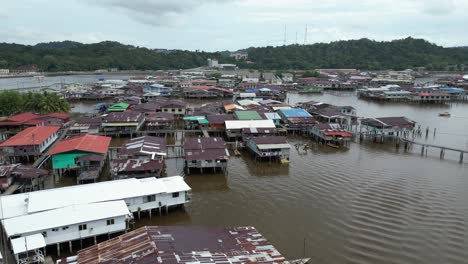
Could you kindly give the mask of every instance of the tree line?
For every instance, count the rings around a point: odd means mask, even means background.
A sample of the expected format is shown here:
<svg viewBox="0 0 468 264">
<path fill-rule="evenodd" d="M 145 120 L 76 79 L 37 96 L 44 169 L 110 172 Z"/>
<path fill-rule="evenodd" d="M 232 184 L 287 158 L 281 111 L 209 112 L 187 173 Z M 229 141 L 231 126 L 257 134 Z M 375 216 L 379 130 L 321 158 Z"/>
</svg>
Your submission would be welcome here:
<svg viewBox="0 0 468 264">
<path fill-rule="evenodd" d="M 38 113 L 43 114 L 55 112 L 60 112 L 65 113 L 69 112 L 71 108 L 69 104 L 65 99 L 61 98 L 56 94 L 44 92 L 45 93 L 34 93 L 30 92 L 26 93 L 22 93 L 15 91 L 4 91 L 0 93 L 0 116 L 8 116 L 19 113 L 28 112 Z"/>
<path fill-rule="evenodd" d="M 400 70 L 419 67 L 424 67 L 428 70 L 444 70 L 449 66 L 455 65 L 454 69 L 458 69 L 468 64 L 468 49 L 463 47 L 457 48 L 445 48 L 421 39 L 406 38 L 399 40 L 379 42 L 367 39 L 340 41 L 328 43 L 319 43 L 311 45 L 293 45 L 274 47 L 247 48 L 248 59 L 243 61 L 237 61 L 229 57 L 229 52 L 213 52 L 170 50 L 155 50 L 108 41 L 94 44 L 84 44 L 68 41 L 62 42 L 42 43 L 34 46 L 0 43 L 0 68 L 7 68 L 14 69 L 19 66 L 36 64 L 42 71 L 91 71 L 102 69 L 116 68 L 120 70 L 148 70 L 185 69 L 205 66 L 208 58 L 217 59 L 222 63 L 237 63 L 241 68 L 250 69 L 277 70 L 311 70 L 319 68 L 355 68 L 363 70 L 384 70 L 389 69 Z"/>
</svg>

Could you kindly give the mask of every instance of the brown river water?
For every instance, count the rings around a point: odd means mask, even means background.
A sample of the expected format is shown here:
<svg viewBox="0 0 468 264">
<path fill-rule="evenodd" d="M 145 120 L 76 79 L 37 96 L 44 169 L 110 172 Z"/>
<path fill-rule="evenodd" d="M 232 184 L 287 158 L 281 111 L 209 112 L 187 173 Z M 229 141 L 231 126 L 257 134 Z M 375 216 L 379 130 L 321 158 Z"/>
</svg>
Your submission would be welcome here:
<svg viewBox="0 0 468 264">
<path fill-rule="evenodd" d="M 438 151 L 430 149 L 427 156 L 422 157 L 417 146 L 409 152 L 398 150 L 392 144 L 352 143 L 348 150 L 334 149 L 316 144 L 303 136 L 290 136 L 290 142 L 293 147 L 289 165 L 255 163 L 247 152 L 231 157 L 227 175 L 220 174 L 194 175 L 187 176 L 186 180 L 192 188 L 192 202 L 182 210 L 172 212 L 168 215 L 142 219 L 137 225 L 254 226 L 263 234 L 288 258 L 310 257 L 313 263 L 468 263 L 468 156 L 461 165 L 458 161 L 459 154 L 447 152 L 444 160 L 440 160 Z M 367 117 L 406 116 L 420 123 L 423 129 L 430 127 L 430 137 L 417 139 L 434 144 L 468 150 L 468 104 L 455 104 L 448 106 L 429 105 L 381 104 L 360 100 L 352 93 L 340 93 L 308 96 L 293 94 L 288 97 L 291 104 L 301 101 L 313 100 L 340 105 L 352 105 L 357 109 L 358 115 Z M 168 175 L 184 175 L 182 159 L 171 159 L 166 162 Z M 306 143 L 312 146 L 308 151 L 294 148 L 295 143 Z M 442 118 L 437 114 L 446 111 L 452 112 L 452 118 Z M 78 105 L 75 110 L 83 110 L 84 105 Z M 434 127 L 438 131 L 433 135 Z"/>
</svg>

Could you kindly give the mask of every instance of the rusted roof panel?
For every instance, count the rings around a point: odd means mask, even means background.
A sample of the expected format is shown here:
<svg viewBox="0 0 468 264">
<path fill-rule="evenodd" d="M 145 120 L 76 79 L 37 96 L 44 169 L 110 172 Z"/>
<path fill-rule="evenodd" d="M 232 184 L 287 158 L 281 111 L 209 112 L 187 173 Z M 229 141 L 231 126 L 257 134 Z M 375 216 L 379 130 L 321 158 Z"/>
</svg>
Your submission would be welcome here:
<svg viewBox="0 0 468 264">
<path fill-rule="evenodd" d="M 114 263 L 120 264 L 187 263 L 213 263 L 217 264 L 228 263 L 283 263 L 285 259 L 254 227 L 221 228 L 174 226 L 144 227 L 78 252 L 77 264 Z"/>
</svg>

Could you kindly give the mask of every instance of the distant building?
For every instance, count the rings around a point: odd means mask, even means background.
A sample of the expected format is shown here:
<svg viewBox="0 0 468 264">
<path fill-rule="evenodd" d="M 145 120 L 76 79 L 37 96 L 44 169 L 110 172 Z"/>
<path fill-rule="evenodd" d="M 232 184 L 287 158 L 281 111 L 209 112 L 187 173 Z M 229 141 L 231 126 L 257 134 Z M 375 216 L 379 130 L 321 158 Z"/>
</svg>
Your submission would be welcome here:
<svg viewBox="0 0 468 264">
<path fill-rule="evenodd" d="M 210 68 L 218 68 L 219 64 L 218 60 L 214 59 L 208 59 L 207 62 L 207 66 Z"/>
<path fill-rule="evenodd" d="M 255 158 L 261 160 L 265 159 L 272 160 L 289 161 L 290 149 L 291 148 L 287 141 L 286 137 L 280 136 L 268 136 L 264 137 L 252 137 L 246 140 L 246 144 L 249 150 L 254 154 Z"/>
<path fill-rule="evenodd" d="M 248 53 L 246 52 L 235 52 L 230 54 L 230 57 L 235 58 L 237 60 L 244 60 L 248 59 Z"/>
<path fill-rule="evenodd" d="M 0 76 L 5 75 L 9 75 L 10 71 L 9 69 L 0 69 Z"/>
<path fill-rule="evenodd" d="M 15 71 L 17 73 L 32 73 L 30 74 L 36 73 L 40 70 L 39 69 L 36 65 L 24 65 L 16 68 Z"/>
</svg>

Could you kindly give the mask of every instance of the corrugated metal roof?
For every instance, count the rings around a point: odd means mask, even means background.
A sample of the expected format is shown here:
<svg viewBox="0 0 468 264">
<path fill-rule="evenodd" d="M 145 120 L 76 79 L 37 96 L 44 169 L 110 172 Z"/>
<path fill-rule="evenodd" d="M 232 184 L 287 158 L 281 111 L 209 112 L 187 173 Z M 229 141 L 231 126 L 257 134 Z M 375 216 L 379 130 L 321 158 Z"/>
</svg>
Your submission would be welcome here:
<svg viewBox="0 0 468 264">
<path fill-rule="evenodd" d="M 283 109 L 279 110 L 284 116 L 288 118 L 294 117 L 298 118 L 296 117 L 302 118 L 307 117 L 311 117 L 311 116 L 306 110 L 297 108 L 295 109 Z"/>
<path fill-rule="evenodd" d="M 1 144 L 0 143 L 0 147 L 24 146 L 39 145 L 43 143 L 46 139 L 50 137 L 60 129 L 59 127 L 38 126 L 34 127 L 27 128 L 17 134 Z"/>
<path fill-rule="evenodd" d="M 7 119 L 8 121 L 21 122 L 29 121 L 30 120 L 39 118 L 40 116 L 35 114 L 29 113 L 21 113 L 23 114 L 18 114 L 10 117 Z"/>
<path fill-rule="evenodd" d="M 218 264 L 235 263 L 282 263 L 286 260 L 275 247 L 253 227 L 218 228 L 214 227 L 172 226 L 144 227 L 88 248 L 78 252 L 77 264 L 92 264 L 99 263 L 104 264 L 119 263 L 123 264 L 133 263 L 137 264 L 170 263 L 214 263 Z"/>
<path fill-rule="evenodd" d="M 86 134 L 81 136 L 74 137 L 67 139 L 65 139 L 60 142 L 50 151 L 49 150 L 49 155 L 53 155 L 55 154 L 68 152 L 77 150 L 86 152 L 99 153 L 103 154 L 107 153 L 110 143 L 112 139 L 111 137 L 99 136 Z"/>
<path fill-rule="evenodd" d="M 237 111 L 235 112 L 235 116 L 236 116 L 238 120 L 262 120 L 263 118 L 259 115 L 257 111 L 251 110 L 247 111 Z"/>
</svg>

